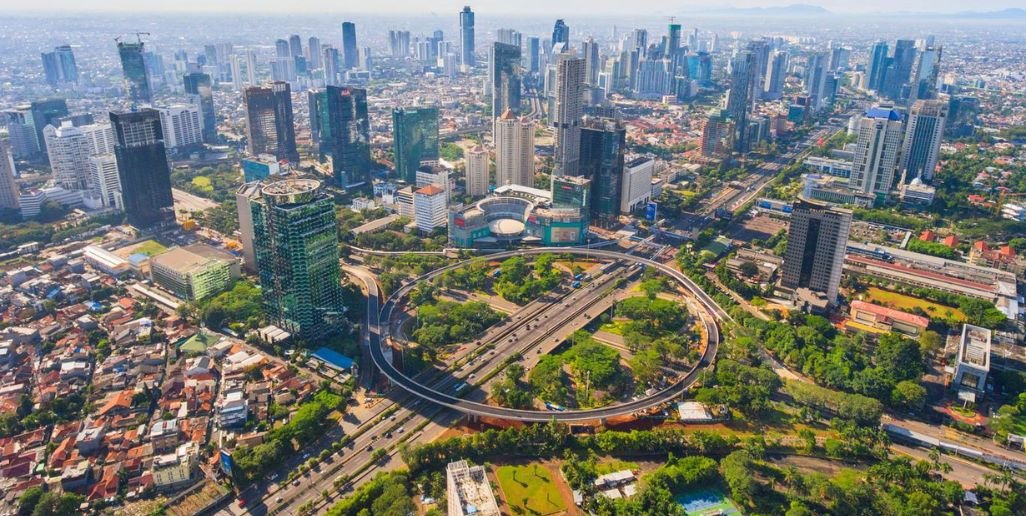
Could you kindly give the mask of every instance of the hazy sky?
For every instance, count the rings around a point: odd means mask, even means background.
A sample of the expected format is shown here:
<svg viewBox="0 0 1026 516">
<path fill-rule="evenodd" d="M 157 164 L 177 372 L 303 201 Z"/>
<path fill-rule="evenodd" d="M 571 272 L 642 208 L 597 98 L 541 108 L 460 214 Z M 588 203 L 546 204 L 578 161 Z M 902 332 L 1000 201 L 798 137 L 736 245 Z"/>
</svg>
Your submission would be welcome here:
<svg viewBox="0 0 1026 516">
<path fill-rule="evenodd" d="M 699 11 L 704 5 L 712 8 L 735 7 L 762 7 L 806 3 L 820 6 L 836 12 L 913 11 L 948 12 L 967 10 L 991 10 L 1026 6 L 1023 0 L 886 0 L 817 0 L 813 1 L 777 0 L 629 0 L 479 0 L 475 1 L 429 0 L 380 0 L 373 2 L 346 0 L 87 0 L 0 0 L 0 12 L 27 11 L 81 12 L 86 11 L 158 12 L 235 11 L 251 12 L 262 11 L 380 13 L 394 14 L 405 13 L 415 14 L 456 12 L 467 2 L 479 13 L 534 15 L 579 15 L 629 12 L 636 15 L 683 13 Z"/>
</svg>

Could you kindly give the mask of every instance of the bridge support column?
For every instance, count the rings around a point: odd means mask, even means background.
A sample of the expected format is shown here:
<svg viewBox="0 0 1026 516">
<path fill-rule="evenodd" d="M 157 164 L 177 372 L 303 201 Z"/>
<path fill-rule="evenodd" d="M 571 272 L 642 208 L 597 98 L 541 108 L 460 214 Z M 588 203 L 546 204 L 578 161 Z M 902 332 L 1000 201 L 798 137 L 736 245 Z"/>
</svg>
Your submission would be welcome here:
<svg viewBox="0 0 1026 516">
<path fill-rule="evenodd" d="M 599 424 L 602 426 L 606 426 L 607 424 L 607 420 L 606 418 L 602 418 L 599 420 Z"/>
</svg>

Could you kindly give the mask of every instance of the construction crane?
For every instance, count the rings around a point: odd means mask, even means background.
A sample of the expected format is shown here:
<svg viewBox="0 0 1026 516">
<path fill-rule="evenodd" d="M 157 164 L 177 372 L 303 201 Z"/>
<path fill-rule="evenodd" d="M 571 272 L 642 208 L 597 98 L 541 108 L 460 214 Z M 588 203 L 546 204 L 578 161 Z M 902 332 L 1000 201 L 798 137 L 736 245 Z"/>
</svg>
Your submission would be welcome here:
<svg viewBox="0 0 1026 516">
<path fill-rule="evenodd" d="M 133 33 L 137 36 L 137 41 L 140 45 L 143 43 L 141 39 L 142 34 L 143 35 L 150 35 L 150 33 L 146 32 L 137 32 Z M 115 37 L 114 40 L 117 44 L 121 43 L 122 36 L 118 35 L 120 36 Z"/>
</svg>

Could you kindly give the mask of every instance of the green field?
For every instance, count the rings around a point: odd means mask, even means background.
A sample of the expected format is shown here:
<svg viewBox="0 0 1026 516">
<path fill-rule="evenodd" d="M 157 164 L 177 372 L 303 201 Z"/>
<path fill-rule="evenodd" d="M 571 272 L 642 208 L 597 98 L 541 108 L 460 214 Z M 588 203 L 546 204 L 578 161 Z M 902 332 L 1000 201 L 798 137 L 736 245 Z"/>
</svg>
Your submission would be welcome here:
<svg viewBox="0 0 1026 516">
<path fill-rule="evenodd" d="M 548 514 L 566 511 L 567 507 L 548 470 L 543 466 L 535 464 L 513 466 L 499 466 L 495 471 L 504 498 L 514 514 Z"/>
<path fill-rule="evenodd" d="M 596 464 L 596 474 L 601 475 L 626 470 L 638 471 L 640 468 L 637 463 L 633 462 L 624 461 L 616 459 L 612 459 L 607 461 L 603 461 Z"/>
<path fill-rule="evenodd" d="M 624 335 L 624 327 L 631 321 L 623 320 L 615 320 L 608 323 L 603 324 L 599 327 L 599 331 L 602 331 L 622 336 Z"/>
<path fill-rule="evenodd" d="M 140 243 L 133 251 L 133 254 L 141 253 L 151 257 L 164 251 L 166 247 L 156 241 L 151 240 Z"/>
<path fill-rule="evenodd" d="M 205 176 L 195 176 L 191 181 L 192 186 L 193 186 L 201 191 L 209 193 L 213 191 L 212 182 L 210 178 Z"/>
<path fill-rule="evenodd" d="M 947 306 L 895 292 L 884 290 L 877 287 L 871 287 L 867 292 L 867 301 L 877 304 L 901 310 L 910 310 L 916 308 L 924 310 L 931 318 L 944 319 L 952 319 L 958 322 L 964 322 L 966 318 L 965 314 L 957 308 Z"/>
</svg>

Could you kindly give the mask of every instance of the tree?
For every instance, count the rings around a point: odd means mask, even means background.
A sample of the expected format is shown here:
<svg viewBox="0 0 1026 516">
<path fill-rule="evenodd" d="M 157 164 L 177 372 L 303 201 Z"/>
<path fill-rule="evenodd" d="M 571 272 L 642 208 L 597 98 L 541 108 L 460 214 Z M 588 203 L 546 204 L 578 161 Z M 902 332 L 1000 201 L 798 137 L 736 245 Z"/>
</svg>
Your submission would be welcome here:
<svg viewBox="0 0 1026 516">
<path fill-rule="evenodd" d="M 739 267 L 739 271 L 744 275 L 750 278 L 755 277 L 759 272 L 758 266 L 752 262 L 746 261 L 741 263 Z"/>
<path fill-rule="evenodd" d="M 874 356 L 874 363 L 888 373 L 891 379 L 897 382 L 902 380 L 917 379 L 922 375 L 924 369 L 920 347 L 917 343 L 894 333 L 888 333 L 880 337 Z"/>
<path fill-rule="evenodd" d="M 893 405 L 911 411 L 916 411 L 922 408 L 925 404 L 927 396 L 927 392 L 925 388 L 915 381 L 908 380 L 904 380 L 895 385 L 891 395 L 891 401 Z"/>
<path fill-rule="evenodd" d="M 25 490 L 19 499 L 18 510 L 18 516 L 28 516 L 32 514 L 45 492 L 39 487 L 32 487 Z"/>
<path fill-rule="evenodd" d="M 930 330 L 925 330 L 920 336 L 918 340 L 921 350 L 924 355 L 929 354 L 941 349 L 944 345 L 943 338 L 938 332 Z"/>
</svg>

